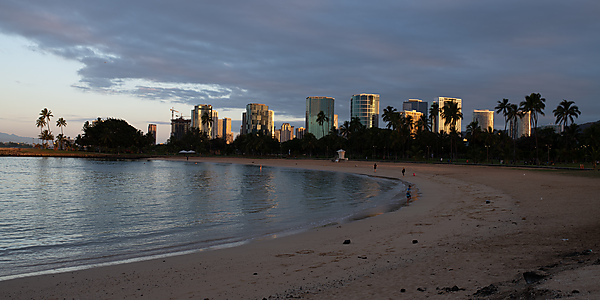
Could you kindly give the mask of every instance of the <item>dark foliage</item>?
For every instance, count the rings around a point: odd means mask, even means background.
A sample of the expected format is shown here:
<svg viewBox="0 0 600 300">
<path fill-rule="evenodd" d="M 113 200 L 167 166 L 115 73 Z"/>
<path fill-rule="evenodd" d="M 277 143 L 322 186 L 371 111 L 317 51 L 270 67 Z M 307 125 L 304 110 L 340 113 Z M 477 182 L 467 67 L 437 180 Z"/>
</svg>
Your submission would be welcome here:
<svg viewBox="0 0 600 300">
<path fill-rule="evenodd" d="M 86 122 L 83 127 L 83 135 L 78 135 L 75 143 L 81 147 L 96 151 L 115 152 L 124 152 L 137 153 L 152 145 L 154 138 L 150 135 L 145 135 L 142 131 L 138 130 L 123 120 L 110 118 L 103 120 L 99 118 L 94 123 Z"/>
</svg>

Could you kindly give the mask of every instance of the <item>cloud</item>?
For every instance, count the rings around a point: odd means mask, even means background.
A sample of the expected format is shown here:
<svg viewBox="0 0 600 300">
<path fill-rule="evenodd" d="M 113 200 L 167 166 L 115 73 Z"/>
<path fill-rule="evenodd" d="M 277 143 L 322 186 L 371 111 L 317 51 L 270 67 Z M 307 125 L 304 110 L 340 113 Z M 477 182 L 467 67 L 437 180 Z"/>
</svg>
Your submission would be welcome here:
<svg viewBox="0 0 600 300">
<path fill-rule="evenodd" d="M 600 26 L 596 20 L 600 5 L 593 1 L 515 1 L 487 2 L 467 0 L 401 1 L 229 1 L 225 4 L 188 1 L 54 1 L 50 2 L 4 1 L 0 4 L 0 31 L 20 35 L 35 42 L 39 49 L 81 63 L 80 80 L 74 87 L 92 92 L 130 94 L 147 100 L 191 104 L 207 103 L 222 109 L 243 108 L 248 102 L 266 103 L 279 114 L 294 118 L 302 118 L 305 97 L 313 95 L 334 96 L 341 106 L 340 120 L 349 118 L 348 100 L 352 94 L 364 92 L 380 93 L 383 104 L 398 107 L 408 98 L 418 98 L 430 101 L 439 96 L 463 97 L 465 109 L 491 108 L 504 97 L 518 103 L 530 92 L 538 92 L 557 103 L 564 97 L 572 99 L 600 119 L 600 108 L 594 98 L 600 91 L 597 83 L 600 78 L 600 41 L 594 38 Z"/>
</svg>

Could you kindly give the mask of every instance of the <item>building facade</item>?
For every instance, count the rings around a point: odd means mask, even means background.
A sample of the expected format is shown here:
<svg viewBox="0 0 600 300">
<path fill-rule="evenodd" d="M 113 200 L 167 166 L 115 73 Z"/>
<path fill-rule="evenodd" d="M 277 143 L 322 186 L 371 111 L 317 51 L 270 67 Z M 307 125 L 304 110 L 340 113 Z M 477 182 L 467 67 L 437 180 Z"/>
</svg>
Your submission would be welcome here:
<svg viewBox="0 0 600 300">
<path fill-rule="evenodd" d="M 352 118 L 358 118 L 362 124 L 368 128 L 379 127 L 379 104 L 380 96 L 377 94 L 356 94 L 351 97 L 351 102 L 350 109 L 351 107 L 350 116 Z"/>
<path fill-rule="evenodd" d="M 306 130 L 310 133 L 314 135 L 318 139 L 319 139 L 328 134 L 333 126 L 334 122 L 334 98 L 328 97 L 312 96 L 314 97 L 306 97 L 306 115 L 305 122 Z M 325 119 L 321 126 L 317 120 L 318 116 L 321 111 L 325 114 Z"/>
<path fill-rule="evenodd" d="M 212 105 L 201 104 L 203 105 L 196 105 L 192 111 L 191 109 L 191 127 L 198 129 L 209 137 L 212 137 L 212 129 L 214 122 L 202 122 L 202 117 L 205 115 L 209 116 L 212 120 L 213 114 Z"/>
<path fill-rule="evenodd" d="M 446 125 L 445 118 L 442 118 L 443 107 L 448 103 L 452 102 L 457 103 L 458 108 L 462 113 L 462 99 L 456 98 L 443 97 L 439 97 L 437 101 L 439 108 L 438 113 L 436 119 L 436 132 L 440 133 L 444 132 L 449 134 L 451 131 L 451 124 Z M 456 123 L 455 128 L 457 132 L 461 133 L 462 123 L 460 118 Z"/>
<path fill-rule="evenodd" d="M 482 131 L 486 131 L 490 130 L 493 131 L 494 125 L 494 111 L 486 110 L 474 110 L 473 113 L 473 122 L 477 122 Z"/>
<path fill-rule="evenodd" d="M 295 133 L 295 137 L 299 139 L 302 139 L 304 136 L 305 131 L 306 131 L 304 127 L 297 127 Z"/>
<path fill-rule="evenodd" d="M 416 111 L 422 113 L 425 118 L 428 118 L 428 102 L 417 99 L 410 99 L 407 101 L 403 102 L 403 111 Z"/>
<path fill-rule="evenodd" d="M 246 105 L 246 111 L 242 115 L 242 124 L 241 133 L 243 134 L 256 133 L 261 132 L 266 135 L 273 136 L 274 134 L 274 112 L 268 109 L 268 106 L 264 104 L 251 103 Z"/>
<path fill-rule="evenodd" d="M 187 119 L 182 118 L 184 117 L 178 117 L 180 118 L 172 119 L 171 122 L 171 138 L 177 140 L 181 139 L 190 129 L 191 125 L 191 120 Z"/>
<path fill-rule="evenodd" d="M 532 113 L 528 112 L 524 114 L 517 117 L 516 120 L 511 120 L 509 124 L 509 131 L 511 138 L 516 139 L 522 137 L 526 137 L 531 135 L 531 114 Z"/>
<path fill-rule="evenodd" d="M 231 118 L 223 118 L 219 120 L 221 120 L 222 128 L 221 136 L 224 140 L 225 138 L 226 143 L 229 144 L 233 142 L 233 134 L 231 130 Z"/>
<path fill-rule="evenodd" d="M 283 123 L 281 127 L 280 133 L 280 137 L 279 141 L 282 142 L 288 141 L 293 139 L 294 137 L 294 126 L 292 126 L 288 123 Z"/>
<path fill-rule="evenodd" d="M 153 144 L 156 144 L 157 129 L 157 125 L 155 124 L 149 124 L 148 127 L 148 134 L 152 136 L 153 138 Z"/>
<path fill-rule="evenodd" d="M 406 118 L 410 117 L 412 121 L 411 132 L 411 134 L 415 135 L 418 129 L 418 125 L 417 127 L 419 121 L 423 115 L 424 114 L 420 112 L 415 110 L 408 111 L 407 110 L 400 112 L 399 111 L 399 115 Z"/>
</svg>

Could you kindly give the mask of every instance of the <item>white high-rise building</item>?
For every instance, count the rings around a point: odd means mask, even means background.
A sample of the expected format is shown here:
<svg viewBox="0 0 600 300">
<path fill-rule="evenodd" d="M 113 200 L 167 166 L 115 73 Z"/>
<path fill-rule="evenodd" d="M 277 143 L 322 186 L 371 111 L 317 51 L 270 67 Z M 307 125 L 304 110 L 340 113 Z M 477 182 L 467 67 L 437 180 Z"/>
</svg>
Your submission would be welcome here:
<svg viewBox="0 0 600 300">
<path fill-rule="evenodd" d="M 517 120 L 511 120 L 509 130 L 510 135 L 514 140 L 521 137 L 526 136 L 526 137 L 531 135 L 531 113 L 527 112 L 521 116 L 517 117 Z"/>
<path fill-rule="evenodd" d="M 438 114 L 436 120 L 436 132 L 441 133 L 441 132 L 450 133 L 451 131 L 451 124 L 446 125 L 445 120 L 442 116 L 443 107 L 448 103 L 452 102 L 457 104 L 458 108 L 462 113 L 462 99 L 456 98 L 443 97 L 439 97 L 437 102 L 439 106 Z M 461 128 L 462 124 L 460 118 L 456 123 L 455 128 L 457 132 L 461 132 Z"/>
<path fill-rule="evenodd" d="M 379 126 L 379 104 L 380 96 L 377 94 L 356 94 L 351 97 L 351 110 L 350 114 L 351 118 L 358 118 L 362 124 L 368 128 L 377 127 Z"/>
<path fill-rule="evenodd" d="M 494 111 L 486 110 L 474 110 L 473 113 L 473 122 L 477 122 L 482 131 L 488 131 L 491 127 L 491 131 L 493 131 L 494 125 Z"/>
</svg>

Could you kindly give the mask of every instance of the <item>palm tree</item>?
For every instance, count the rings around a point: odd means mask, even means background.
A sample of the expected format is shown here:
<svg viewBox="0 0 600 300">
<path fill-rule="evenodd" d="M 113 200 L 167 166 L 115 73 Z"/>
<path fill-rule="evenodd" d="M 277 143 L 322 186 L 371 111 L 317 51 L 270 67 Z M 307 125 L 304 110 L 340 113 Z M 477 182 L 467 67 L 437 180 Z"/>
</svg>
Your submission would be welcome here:
<svg viewBox="0 0 600 300">
<path fill-rule="evenodd" d="M 317 117 L 316 121 L 322 128 L 322 137 L 324 137 L 325 136 L 324 131 L 324 125 L 323 127 L 324 122 L 329 122 L 329 117 L 327 117 L 323 111 L 321 111 L 317 114 Z"/>
<path fill-rule="evenodd" d="M 531 122 L 533 125 L 535 138 L 536 156 L 536 163 L 539 165 L 538 137 L 537 132 L 537 126 L 538 114 L 545 115 L 543 111 L 545 108 L 545 98 L 542 98 L 539 93 L 533 93 L 530 95 L 525 97 L 525 101 L 520 103 L 521 109 L 524 113 L 531 112 Z"/>
<path fill-rule="evenodd" d="M 578 107 L 574 105 L 574 101 L 570 101 L 563 99 L 557 107 L 553 112 L 556 119 L 555 124 L 562 124 L 565 129 L 568 125 L 568 121 L 570 120 L 572 125 L 574 122 L 574 118 L 577 118 L 581 113 Z"/>
<path fill-rule="evenodd" d="M 519 110 L 518 106 L 515 104 L 509 104 L 507 108 L 507 114 L 506 112 L 507 120 L 507 121 L 511 123 L 510 131 L 509 135 L 513 140 L 513 164 L 516 160 L 516 139 L 518 138 L 516 125 L 518 121 L 519 118 L 523 117 L 524 113 L 523 111 Z"/>
<path fill-rule="evenodd" d="M 421 115 L 416 124 L 418 132 L 419 131 L 428 131 L 430 130 L 429 125 L 425 116 L 426 115 Z"/>
<path fill-rule="evenodd" d="M 507 126 L 507 116 L 510 103 L 509 104 L 509 99 L 504 98 L 502 101 L 498 101 L 497 103 L 499 104 L 494 108 L 496 109 L 496 113 L 498 114 L 502 113 L 504 117 L 505 123 L 505 127 L 504 131 L 506 132 Z"/>
<path fill-rule="evenodd" d="M 61 130 L 61 134 L 57 135 L 57 139 L 59 143 L 59 149 L 62 150 L 63 150 L 64 142 L 66 139 L 63 132 L 63 127 L 65 127 L 67 126 L 67 122 L 61 116 L 56 122 L 56 126 L 60 128 Z"/>
<path fill-rule="evenodd" d="M 53 115 L 51 111 L 49 109 L 45 108 L 43 109 L 42 109 L 39 115 L 40 115 L 40 117 L 44 119 L 48 127 L 48 131 L 51 135 L 50 124 L 50 118 L 54 116 Z"/>
<path fill-rule="evenodd" d="M 438 129 L 437 122 L 437 117 L 439 113 L 439 103 L 437 102 L 433 102 L 429 110 L 429 115 L 431 126 L 431 131 L 435 131 Z"/>
<path fill-rule="evenodd" d="M 63 127 L 66 127 L 67 125 L 66 119 L 65 121 L 61 116 L 56 122 L 56 126 L 60 128 L 61 130 L 61 134 L 65 134 L 63 132 Z"/>
<path fill-rule="evenodd" d="M 441 115 L 444 120 L 444 125 L 446 126 L 450 125 L 450 131 L 456 131 L 456 125 L 463 117 L 463 115 L 459 107 L 457 102 L 445 102 L 445 104 L 443 108 L 442 107 Z"/>
<path fill-rule="evenodd" d="M 523 112 L 519 110 L 518 106 L 515 104 L 510 104 L 507 106 L 506 115 L 507 121 L 513 124 L 510 128 L 509 136 L 513 138 L 514 139 L 518 138 L 516 135 L 516 121 L 517 123 L 519 117 L 523 116 Z"/>
<path fill-rule="evenodd" d="M 350 122 L 348 121 L 344 121 L 344 122 L 340 127 L 340 133 L 342 137 L 348 138 L 350 135 Z"/>
<path fill-rule="evenodd" d="M 56 139 L 60 150 L 63 150 L 65 144 L 66 138 L 63 133 L 56 135 Z"/>
<path fill-rule="evenodd" d="M 45 141 L 55 140 L 54 139 L 54 135 L 53 137 L 52 133 L 47 130 L 43 130 L 40 135 L 39 138 L 44 141 L 44 148 L 47 148 L 47 143 Z"/>
<path fill-rule="evenodd" d="M 208 132 L 210 129 L 213 123 L 213 121 L 212 114 L 210 114 L 207 112 L 205 112 L 201 117 L 201 121 L 202 125 L 208 127 L 206 134 L 210 136 L 210 132 Z"/>
<path fill-rule="evenodd" d="M 387 122 L 387 128 L 389 129 L 391 128 L 393 124 L 393 120 L 396 118 L 397 110 L 391 106 L 387 106 L 387 107 L 383 109 L 382 120 L 385 122 Z"/>
<path fill-rule="evenodd" d="M 444 120 L 445 126 L 450 125 L 451 145 L 451 156 L 453 159 L 453 149 L 452 145 L 453 139 L 452 137 L 456 135 L 457 137 L 456 123 L 464 117 L 459 107 L 457 102 L 445 102 L 444 106 L 441 111 L 441 115 Z"/>
<path fill-rule="evenodd" d="M 43 127 L 46 125 L 46 121 L 44 117 L 40 116 L 36 121 L 36 127 L 40 128 L 40 134 L 39 138 L 42 139 L 43 129 L 44 131 Z"/>
</svg>

